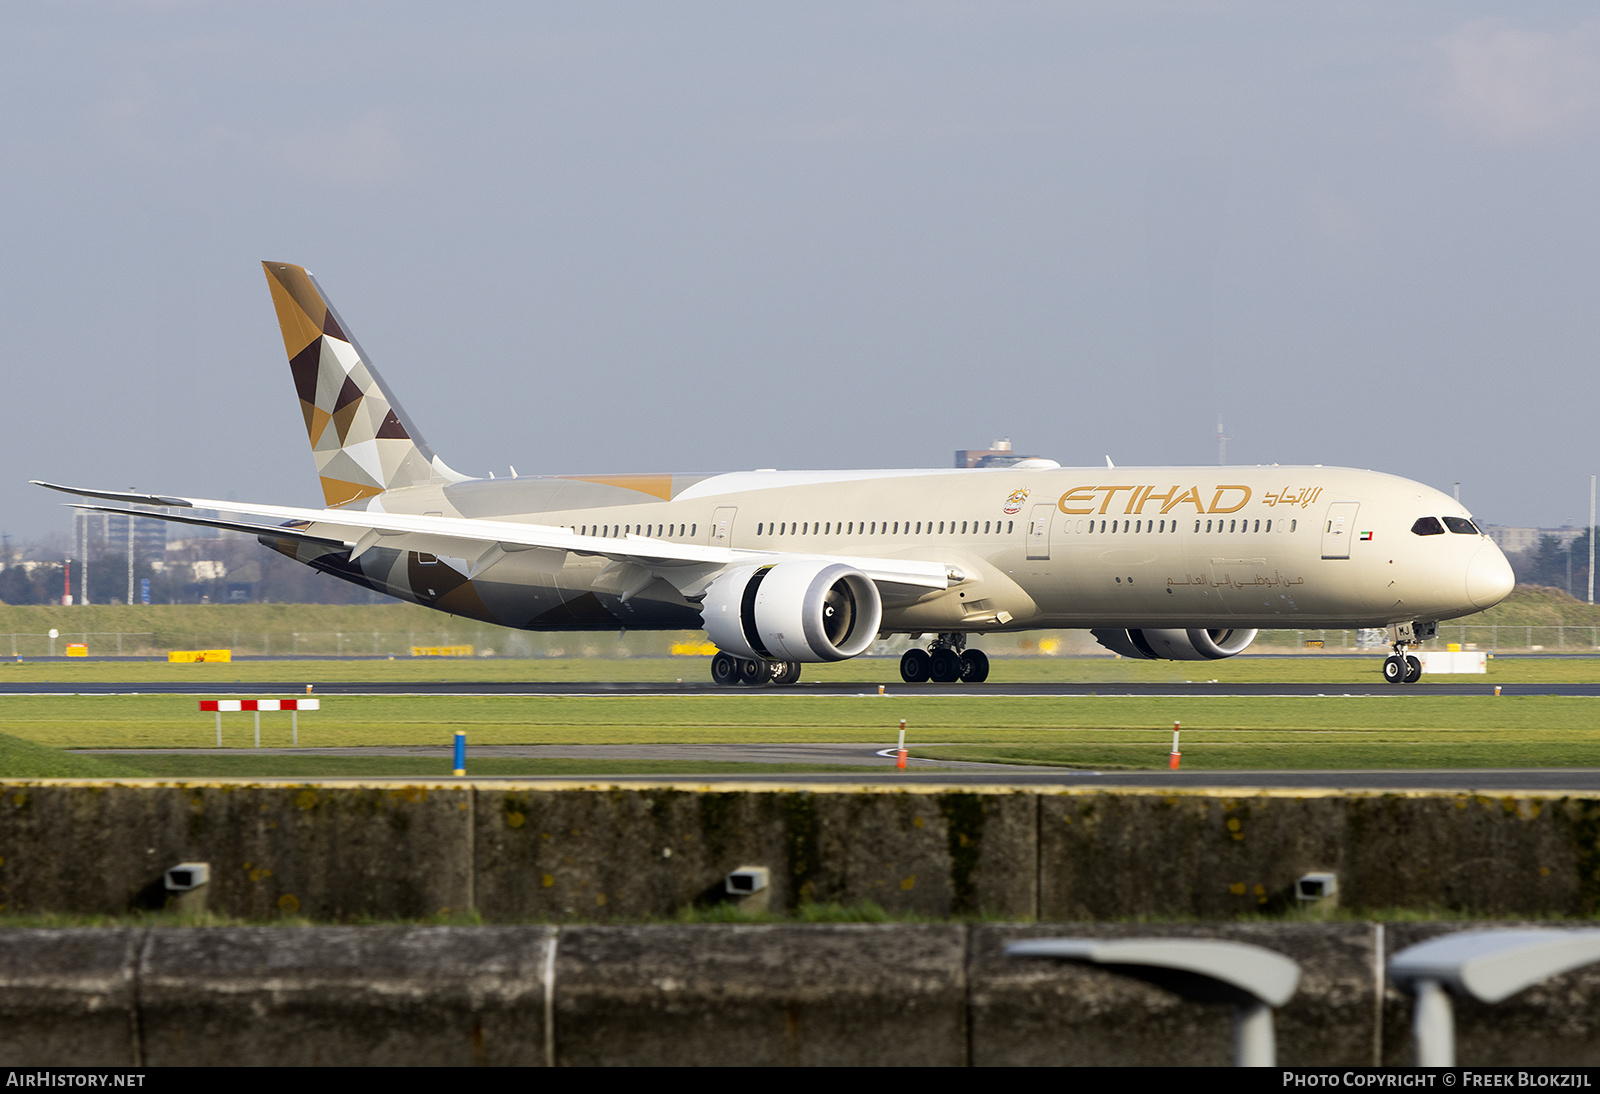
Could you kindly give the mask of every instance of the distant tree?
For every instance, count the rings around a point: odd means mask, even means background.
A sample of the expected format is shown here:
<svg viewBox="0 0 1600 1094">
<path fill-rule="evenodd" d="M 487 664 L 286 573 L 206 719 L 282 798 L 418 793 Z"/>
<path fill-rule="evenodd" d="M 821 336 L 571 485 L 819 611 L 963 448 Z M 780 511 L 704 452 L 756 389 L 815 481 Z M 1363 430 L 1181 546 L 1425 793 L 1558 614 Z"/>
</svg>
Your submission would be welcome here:
<svg viewBox="0 0 1600 1094">
<path fill-rule="evenodd" d="M 1588 533 L 1586 530 L 1571 541 L 1570 550 L 1554 535 L 1542 535 L 1537 546 L 1523 551 L 1507 554 L 1519 584 L 1548 586 L 1561 589 L 1580 599 L 1587 595 L 1588 568 Z"/>
<path fill-rule="evenodd" d="M 8 565 L 0 574 L 0 603 L 15 605 L 33 605 L 43 603 L 43 589 L 35 574 L 18 565 Z"/>
</svg>

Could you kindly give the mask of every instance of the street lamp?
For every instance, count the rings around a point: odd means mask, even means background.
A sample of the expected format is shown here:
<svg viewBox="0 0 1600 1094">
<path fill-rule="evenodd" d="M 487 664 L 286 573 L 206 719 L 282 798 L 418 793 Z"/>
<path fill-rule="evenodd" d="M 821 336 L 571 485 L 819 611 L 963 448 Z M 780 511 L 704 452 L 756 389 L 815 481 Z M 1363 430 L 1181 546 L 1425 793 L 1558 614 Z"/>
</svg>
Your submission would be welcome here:
<svg viewBox="0 0 1600 1094">
<path fill-rule="evenodd" d="M 1447 935 L 1405 949 L 1389 960 L 1390 977 L 1398 986 L 1411 988 L 1416 1000 L 1413 1020 L 1414 1064 L 1425 1067 L 1455 1067 L 1455 1043 L 1453 1010 L 1448 990 L 1493 1004 L 1549 978 L 1600 960 L 1600 930 L 1526 929 L 1463 932 Z"/>
<path fill-rule="evenodd" d="M 1294 994 L 1300 975 L 1300 965 L 1281 954 L 1252 945 L 1214 940 L 1151 938 L 1112 940 L 1060 938 L 1019 941 L 1005 946 L 1007 956 L 1052 958 L 1109 967 L 1112 971 L 1159 986 L 1191 1001 L 1230 1004 L 1234 1007 L 1233 1043 L 1235 1067 L 1275 1067 L 1275 1041 L 1272 1008 L 1284 1004 Z"/>
</svg>

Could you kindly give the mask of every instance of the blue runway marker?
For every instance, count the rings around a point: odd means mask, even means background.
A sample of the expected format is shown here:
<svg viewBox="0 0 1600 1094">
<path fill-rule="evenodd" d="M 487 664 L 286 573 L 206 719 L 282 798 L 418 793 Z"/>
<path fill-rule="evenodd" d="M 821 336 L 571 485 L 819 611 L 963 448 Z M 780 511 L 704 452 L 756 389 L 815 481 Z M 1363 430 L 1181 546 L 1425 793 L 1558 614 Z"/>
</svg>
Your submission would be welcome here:
<svg viewBox="0 0 1600 1094">
<path fill-rule="evenodd" d="M 465 776 L 466 732 L 459 731 L 455 733 L 454 752 L 454 766 L 453 775 L 458 776 Z"/>
</svg>

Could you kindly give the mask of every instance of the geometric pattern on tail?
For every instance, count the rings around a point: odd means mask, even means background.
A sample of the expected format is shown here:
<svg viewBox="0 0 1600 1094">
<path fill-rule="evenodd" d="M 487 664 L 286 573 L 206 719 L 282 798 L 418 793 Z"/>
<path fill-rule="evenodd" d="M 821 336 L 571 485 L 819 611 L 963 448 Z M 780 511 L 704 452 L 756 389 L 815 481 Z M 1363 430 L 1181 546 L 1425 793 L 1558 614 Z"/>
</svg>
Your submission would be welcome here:
<svg viewBox="0 0 1600 1094">
<path fill-rule="evenodd" d="M 331 507 L 379 494 L 390 488 L 461 478 L 436 459 L 408 421 L 374 368 L 364 357 L 308 273 L 300 267 L 282 263 L 263 262 L 327 506 Z"/>
</svg>

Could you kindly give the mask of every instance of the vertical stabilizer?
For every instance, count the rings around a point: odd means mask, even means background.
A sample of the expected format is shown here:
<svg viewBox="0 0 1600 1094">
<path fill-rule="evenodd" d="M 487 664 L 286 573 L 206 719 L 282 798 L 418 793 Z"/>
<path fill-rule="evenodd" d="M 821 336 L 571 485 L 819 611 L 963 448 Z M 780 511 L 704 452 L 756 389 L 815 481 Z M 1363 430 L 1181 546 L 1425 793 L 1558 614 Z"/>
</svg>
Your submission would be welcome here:
<svg viewBox="0 0 1600 1094">
<path fill-rule="evenodd" d="M 312 278 L 303 268 L 283 263 L 263 262 L 327 506 L 335 506 L 399 487 L 464 479 L 435 456 Z"/>
</svg>

